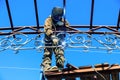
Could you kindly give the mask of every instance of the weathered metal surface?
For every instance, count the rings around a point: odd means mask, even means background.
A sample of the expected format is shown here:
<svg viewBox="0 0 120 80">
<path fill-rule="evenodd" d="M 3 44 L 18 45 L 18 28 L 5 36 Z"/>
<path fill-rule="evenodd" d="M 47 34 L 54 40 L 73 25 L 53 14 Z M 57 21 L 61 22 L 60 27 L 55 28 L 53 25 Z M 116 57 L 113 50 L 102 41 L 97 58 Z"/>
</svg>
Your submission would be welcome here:
<svg viewBox="0 0 120 80">
<path fill-rule="evenodd" d="M 67 77 L 68 79 L 69 80 L 75 80 L 76 77 L 79 77 L 80 79 L 81 80 L 111 80 L 112 77 L 112 80 L 120 80 L 119 75 L 120 70 L 120 66 L 115 64 L 111 65 L 107 64 L 109 63 L 105 63 L 103 64 L 98 64 L 93 67 L 89 66 L 83 66 L 78 69 L 77 67 L 76 69 L 74 68 L 73 70 L 68 68 L 64 69 L 60 72 L 56 71 L 49 71 L 45 72 L 45 74 L 48 79 L 49 80 L 49 78 L 53 78 L 54 79 L 58 78 L 60 79 L 64 79 L 68 80 L 66 79 Z"/>
</svg>

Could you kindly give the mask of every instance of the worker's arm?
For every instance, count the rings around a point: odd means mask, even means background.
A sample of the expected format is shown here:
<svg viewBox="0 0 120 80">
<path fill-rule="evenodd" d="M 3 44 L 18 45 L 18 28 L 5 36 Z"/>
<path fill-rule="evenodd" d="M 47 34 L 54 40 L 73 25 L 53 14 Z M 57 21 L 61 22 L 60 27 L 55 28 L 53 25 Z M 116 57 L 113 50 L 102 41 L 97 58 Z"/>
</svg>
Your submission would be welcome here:
<svg viewBox="0 0 120 80">
<path fill-rule="evenodd" d="M 49 37 L 50 37 L 53 42 L 54 45 L 57 45 L 58 43 L 58 37 L 57 39 L 56 35 L 53 34 L 52 25 L 52 19 L 51 18 L 47 18 L 45 22 L 44 28 L 45 34 Z"/>
<path fill-rule="evenodd" d="M 49 37 L 53 34 L 52 27 L 52 22 L 51 18 L 47 18 L 44 25 L 44 30 L 45 34 Z"/>
</svg>

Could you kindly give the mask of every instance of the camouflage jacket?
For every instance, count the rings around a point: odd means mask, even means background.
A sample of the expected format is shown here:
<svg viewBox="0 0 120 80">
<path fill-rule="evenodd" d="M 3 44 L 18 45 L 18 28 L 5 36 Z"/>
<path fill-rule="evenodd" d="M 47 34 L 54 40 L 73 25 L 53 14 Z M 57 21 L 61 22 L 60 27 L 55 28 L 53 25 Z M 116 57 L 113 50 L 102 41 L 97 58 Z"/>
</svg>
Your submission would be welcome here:
<svg viewBox="0 0 120 80">
<path fill-rule="evenodd" d="M 66 28 L 69 27 L 69 24 L 66 20 L 65 22 L 65 26 L 64 27 L 58 26 L 56 26 L 52 20 L 51 16 L 49 17 L 45 20 L 44 29 L 45 35 L 45 39 L 46 37 L 45 41 L 51 41 L 50 37 L 51 39 L 51 35 L 56 35 L 56 32 L 58 35 L 59 32 L 57 31 L 63 31 L 63 27 L 64 28 L 68 29 Z M 64 23 L 64 19 L 60 20 Z"/>
</svg>

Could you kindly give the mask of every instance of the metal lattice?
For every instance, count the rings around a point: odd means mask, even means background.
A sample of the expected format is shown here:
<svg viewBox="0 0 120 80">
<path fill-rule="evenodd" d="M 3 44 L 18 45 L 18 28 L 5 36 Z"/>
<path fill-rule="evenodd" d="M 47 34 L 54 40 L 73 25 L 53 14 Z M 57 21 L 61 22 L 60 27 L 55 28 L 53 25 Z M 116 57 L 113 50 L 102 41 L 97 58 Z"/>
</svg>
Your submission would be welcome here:
<svg viewBox="0 0 120 80">
<path fill-rule="evenodd" d="M 52 47 L 62 47 L 66 49 L 69 48 L 79 48 L 83 50 L 84 51 L 89 51 L 90 49 L 94 49 L 105 50 L 110 53 L 113 51 L 119 51 L 120 49 L 120 34 L 119 30 L 120 20 L 120 9 L 119 11 L 117 25 L 115 26 L 95 26 L 91 23 L 93 23 L 94 4 L 94 0 L 92 0 L 91 8 L 90 21 L 90 25 L 84 26 L 71 26 L 67 27 L 66 35 L 66 39 L 63 45 L 55 46 Z M 8 14 L 11 27 L 10 28 L 8 27 L 4 28 L 0 28 L 0 35 L 2 35 L 2 37 L 0 37 L 0 52 L 3 51 L 7 50 L 9 49 L 14 51 L 17 52 L 20 50 L 32 49 L 36 49 L 36 50 L 41 52 L 44 47 L 50 47 L 48 46 L 44 46 L 44 38 L 43 40 L 44 35 L 43 26 L 41 26 L 40 27 L 39 22 L 37 7 L 37 2 L 38 1 L 34 0 L 34 4 L 36 16 L 36 26 L 32 26 L 14 27 L 14 25 L 12 19 L 12 17 L 10 9 L 8 0 L 6 0 L 6 3 Z M 65 12 L 66 2 L 67 1 L 63 0 L 64 16 L 64 20 L 65 18 Z M 87 31 L 82 31 L 81 28 L 84 28 L 89 30 Z M 101 29 L 107 29 L 107 33 L 105 30 L 101 31 L 99 30 Z M 31 37 L 28 35 L 33 34 L 35 35 Z M 30 47 L 26 45 L 31 44 L 33 45 Z M 29 32 L 24 30 L 29 29 Z"/>
</svg>

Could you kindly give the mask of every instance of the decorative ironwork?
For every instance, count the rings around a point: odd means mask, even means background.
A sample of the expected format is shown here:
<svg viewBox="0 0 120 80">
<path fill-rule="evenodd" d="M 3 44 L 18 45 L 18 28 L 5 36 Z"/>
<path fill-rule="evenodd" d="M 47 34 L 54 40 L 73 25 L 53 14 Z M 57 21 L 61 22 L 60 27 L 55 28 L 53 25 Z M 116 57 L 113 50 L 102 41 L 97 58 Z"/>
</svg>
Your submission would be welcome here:
<svg viewBox="0 0 120 80">
<path fill-rule="evenodd" d="M 87 52 L 88 51 L 91 49 L 96 49 L 105 50 L 109 52 L 107 53 L 112 53 L 112 51 L 119 51 L 120 49 L 120 35 L 114 34 L 104 34 L 100 35 L 96 34 L 97 35 L 92 35 L 85 33 L 73 33 L 75 34 L 66 33 L 66 37 L 62 45 L 54 46 L 52 46 L 52 47 L 61 47 L 66 49 L 73 48 L 79 48 L 79 50 L 82 50 Z M 18 53 L 19 50 L 24 50 L 35 49 L 39 52 L 42 52 L 45 47 L 51 47 L 51 46 L 45 46 L 44 45 L 44 33 L 33 35 L 28 35 L 20 33 L 14 33 L 16 34 L 12 34 L 8 36 L 2 36 L 0 39 L 0 52 L 10 49 L 8 50 L 12 50 L 16 52 L 14 53 Z M 15 38 L 12 37 L 15 35 Z"/>
<path fill-rule="evenodd" d="M 86 52 L 88 52 L 90 48 L 91 49 L 98 49 L 107 50 L 110 54 L 113 51 L 119 51 L 120 49 L 120 34 L 119 30 L 120 20 L 120 8 L 119 10 L 117 24 L 116 26 L 95 26 L 93 25 L 94 9 L 94 0 L 92 0 L 91 5 L 90 25 L 86 26 L 87 25 L 83 26 L 71 26 L 67 27 L 66 33 L 66 37 L 65 40 L 62 45 L 56 46 L 51 46 L 54 47 L 62 47 L 66 49 L 69 48 L 79 48 L 80 51 L 81 49 Z M 31 26 L 15 27 L 13 23 L 11 12 L 8 0 L 6 0 L 6 5 L 8 13 L 9 21 L 10 21 L 10 25 L 11 27 L 4 28 L 0 28 L 0 35 L 2 35 L 2 37 L 0 37 L 0 52 L 3 51 L 10 49 L 11 50 L 15 51 L 15 53 L 18 53 L 19 50 L 31 49 L 35 49 L 39 52 L 43 51 L 43 48 L 46 47 L 52 47 L 50 46 L 44 46 L 44 32 L 42 32 L 41 28 L 43 28 L 43 26 L 40 26 L 39 23 L 39 18 L 38 11 L 37 2 L 38 1 L 34 0 L 34 4 L 36 17 L 36 26 Z M 65 12 L 66 2 L 65 0 L 63 1 L 64 15 L 64 20 L 65 18 Z M 103 31 L 97 31 L 95 30 L 104 29 L 102 28 L 107 29 L 107 32 Z M 88 31 L 81 31 L 80 27 L 81 28 L 88 29 Z M 28 30 L 26 33 L 25 29 L 29 29 L 32 30 L 28 32 Z M 4 37 L 3 35 L 10 35 Z M 30 36 L 32 33 L 32 37 Z M 28 34 L 30 35 L 27 35 Z"/>
</svg>

